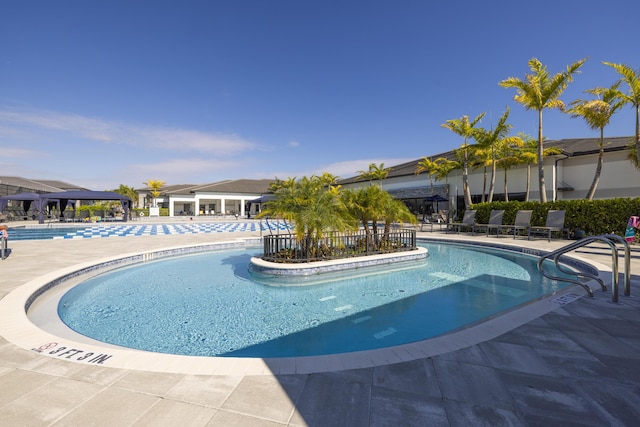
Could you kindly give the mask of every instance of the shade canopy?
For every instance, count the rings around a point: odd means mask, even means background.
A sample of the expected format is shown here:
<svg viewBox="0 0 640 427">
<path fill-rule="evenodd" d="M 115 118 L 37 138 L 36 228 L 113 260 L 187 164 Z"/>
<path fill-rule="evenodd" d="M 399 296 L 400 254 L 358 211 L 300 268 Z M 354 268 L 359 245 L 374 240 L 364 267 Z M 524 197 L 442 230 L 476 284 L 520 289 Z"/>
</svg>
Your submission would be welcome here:
<svg viewBox="0 0 640 427">
<path fill-rule="evenodd" d="M 34 203 L 34 209 L 40 211 L 42 208 L 42 202 L 41 195 L 37 193 L 20 193 L 20 194 L 4 196 L 0 197 L 0 212 L 6 208 L 9 201 L 22 201 L 25 212 L 29 210 L 31 203 Z"/>
<path fill-rule="evenodd" d="M 63 192 L 39 194 L 33 193 L 24 193 L 13 195 L 0 197 L 0 211 L 4 209 L 9 200 L 20 200 L 34 202 L 34 209 L 39 210 L 39 223 L 44 223 L 43 207 L 52 201 L 59 201 L 61 209 L 64 210 L 69 200 L 120 200 L 125 213 L 124 218 L 124 222 L 130 217 L 131 199 L 128 197 L 115 192 L 82 190 L 72 190 Z"/>
</svg>

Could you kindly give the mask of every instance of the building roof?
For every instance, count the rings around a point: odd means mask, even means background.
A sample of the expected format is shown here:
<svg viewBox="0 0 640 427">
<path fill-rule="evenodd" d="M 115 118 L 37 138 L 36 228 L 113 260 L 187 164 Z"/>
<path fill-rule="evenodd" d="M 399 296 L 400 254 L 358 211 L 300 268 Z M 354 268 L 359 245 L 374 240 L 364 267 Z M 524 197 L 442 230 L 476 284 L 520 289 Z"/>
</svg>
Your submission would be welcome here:
<svg viewBox="0 0 640 427">
<path fill-rule="evenodd" d="M 0 176 L 0 183 L 4 186 L 9 186 L 19 188 L 15 193 L 32 192 L 39 193 L 58 192 L 64 190 L 61 188 L 47 184 L 51 181 L 39 181 L 13 176 Z"/>
<path fill-rule="evenodd" d="M 236 180 L 227 180 L 218 182 L 195 187 L 190 190 L 191 193 L 231 193 L 262 194 L 268 192 L 270 186 L 273 181 L 272 179 L 255 180 L 247 179 L 240 179 Z"/>
<path fill-rule="evenodd" d="M 599 151 L 599 138 L 576 138 L 574 139 L 550 140 L 545 141 L 545 147 L 556 147 L 560 149 L 564 155 L 571 157 L 594 154 Z M 389 167 L 387 179 L 397 177 L 414 175 L 418 164 L 423 159 L 422 158 Z M 633 141 L 633 137 L 629 136 L 623 137 L 605 137 L 605 152 L 619 151 L 627 149 L 628 144 Z M 451 160 L 455 158 L 453 149 L 446 152 L 425 157 L 434 160 L 438 158 L 443 157 Z M 347 178 L 339 181 L 340 184 L 346 184 L 367 181 L 357 176 Z"/>
<path fill-rule="evenodd" d="M 57 191 L 80 190 L 87 190 L 89 189 L 72 184 L 63 181 L 55 180 L 46 180 L 36 179 L 32 181 L 60 189 Z"/>
</svg>

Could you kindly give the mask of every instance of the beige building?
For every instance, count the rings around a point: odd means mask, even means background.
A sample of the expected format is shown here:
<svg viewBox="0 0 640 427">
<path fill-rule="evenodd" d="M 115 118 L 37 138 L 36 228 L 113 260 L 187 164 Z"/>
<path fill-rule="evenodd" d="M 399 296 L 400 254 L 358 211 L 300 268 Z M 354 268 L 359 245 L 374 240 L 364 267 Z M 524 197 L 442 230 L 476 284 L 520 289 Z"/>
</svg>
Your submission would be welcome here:
<svg viewBox="0 0 640 427">
<path fill-rule="evenodd" d="M 244 217 L 257 214 L 259 209 L 259 203 L 252 202 L 268 191 L 272 180 L 260 180 L 240 179 L 238 180 L 228 180 L 202 185 L 182 185 L 166 186 L 160 189 L 160 196 L 155 200 L 158 206 L 169 209 L 169 216 L 237 216 Z M 140 206 L 151 206 L 152 200 L 148 188 L 138 189 Z"/>
<path fill-rule="evenodd" d="M 599 148 L 599 138 L 581 138 L 546 141 L 544 146 L 560 148 L 562 154 L 547 157 L 544 161 L 545 184 L 548 201 L 561 200 L 584 199 L 591 185 L 595 174 Z M 432 185 L 427 173 L 423 173 L 417 176 L 415 172 L 420 159 L 391 167 L 388 176 L 382 183 L 384 189 L 388 191 L 396 197 L 405 201 L 412 211 L 419 214 L 430 208 L 433 203 L 425 202 L 425 198 L 437 194 L 447 198 L 449 202 L 440 202 L 439 208 L 456 210 L 464 208 L 464 197 L 461 170 L 455 170 L 448 176 L 448 182 L 434 180 Z M 640 173 L 628 158 L 630 151 L 627 145 L 632 141 L 632 137 L 605 138 L 606 143 L 603 167 L 594 199 L 602 199 L 622 197 L 640 197 Z M 527 166 L 518 166 L 507 171 L 507 184 L 509 200 L 525 200 L 527 177 Z M 473 202 L 477 203 L 483 201 L 483 193 L 488 195 L 491 170 L 487 170 L 486 185 L 484 175 L 484 168 L 469 169 L 469 184 Z M 531 170 L 529 200 L 535 201 L 540 199 L 537 164 L 533 164 Z M 504 181 L 504 170 L 498 169 L 496 173 L 493 200 L 505 200 Z M 362 186 L 365 182 L 355 177 L 339 182 L 346 187 Z M 427 156 L 433 160 L 440 157 L 453 159 L 453 151 Z"/>
</svg>

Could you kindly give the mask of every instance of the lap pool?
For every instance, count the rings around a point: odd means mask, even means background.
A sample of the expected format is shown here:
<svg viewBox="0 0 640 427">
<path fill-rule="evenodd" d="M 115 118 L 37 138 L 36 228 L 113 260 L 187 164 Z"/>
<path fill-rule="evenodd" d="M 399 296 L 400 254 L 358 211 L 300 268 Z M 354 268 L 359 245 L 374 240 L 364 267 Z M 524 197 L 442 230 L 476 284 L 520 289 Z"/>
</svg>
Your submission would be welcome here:
<svg viewBox="0 0 640 427">
<path fill-rule="evenodd" d="M 256 281 L 248 269 L 250 257 L 260 255 L 260 249 L 231 249 L 169 258 L 116 269 L 84 281 L 64 294 L 58 302 L 58 315 L 68 327 L 81 334 L 106 343 L 153 352 L 200 356 L 274 358 L 336 354 L 383 348 L 429 339 L 460 329 L 541 298 L 571 285 L 546 279 L 536 270 L 537 257 L 509 251 L 472 246 L 436 243 L 420 243 L 430 252 L 427 259 L 416 264 L 362 270 L 349 275 L 334 276 L 324 282 L 299 286 L 271 286 Z"/>
</svg>

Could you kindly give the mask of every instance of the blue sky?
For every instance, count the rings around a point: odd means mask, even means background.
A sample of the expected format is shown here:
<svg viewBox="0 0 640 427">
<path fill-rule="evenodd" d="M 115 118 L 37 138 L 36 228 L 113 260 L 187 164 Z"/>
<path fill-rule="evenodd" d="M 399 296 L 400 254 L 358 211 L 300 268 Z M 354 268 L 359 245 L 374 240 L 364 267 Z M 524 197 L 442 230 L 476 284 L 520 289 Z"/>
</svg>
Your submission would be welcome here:
<svg viewBox="0 0 640 427">
<path fill-rule="evenodd" d="M 510 76 L 524 78 L 528 60 L 536 56 L 554 74 L 580 58 L 590 57 L 562 98 L 566 102 L 587 97 L 583 90 L 613 83 L 618 75 L 601 61 L 617 62 L 639 69 L 640 4 L 637 0 L 587 1 L 387 1 L 282 0 L 224 1 L 75 1 L 5 1 L 0 16 L 0 175 L 62 180 L 97 190 L 113 189 L 122 183 L 139 189 L 147 179 L 160 179 L 169 184 L 202 184 L 227 179 L 285 178 L 330 172 L 346 179 L 375 162 L 388 166 L 457 148 L 463 140 L 440 125 L 447 120 L 487 113 L 480 126 L 491 128 L 508 105 L 513 131 L 537 135 L 537 114 L 513 102 L 514 90 L 498 87 L 498 82 Z M 552 110 L 544 115 L 544 135 L 550 139 L 598 136 L 581 121 Z M 611 137 L 634 134 L 633 108 L 627 107 L 615 117 L 605 133 Z"/>
</svg>

